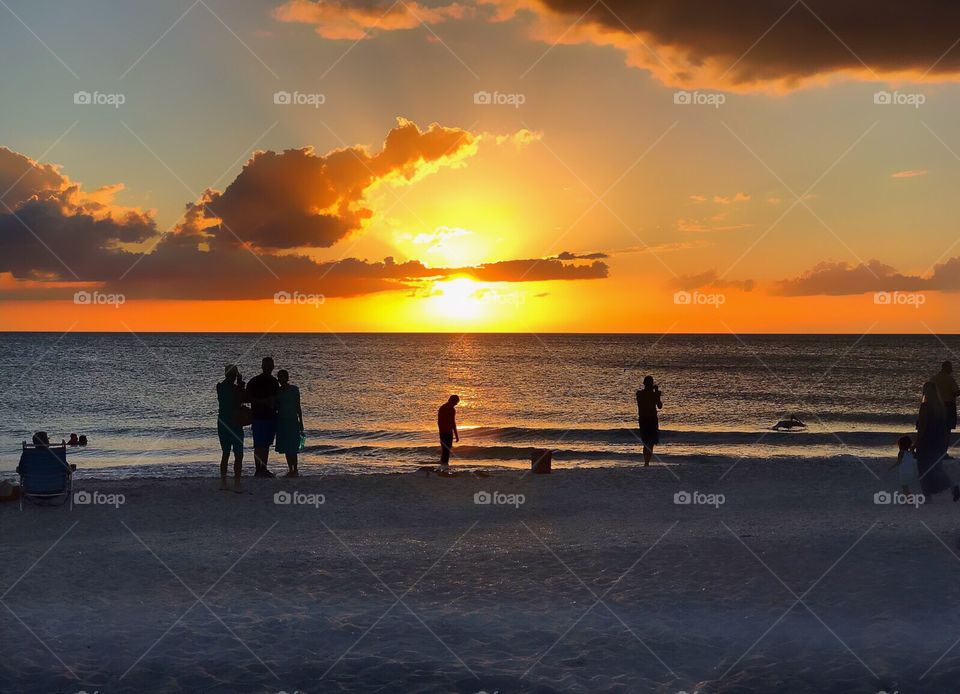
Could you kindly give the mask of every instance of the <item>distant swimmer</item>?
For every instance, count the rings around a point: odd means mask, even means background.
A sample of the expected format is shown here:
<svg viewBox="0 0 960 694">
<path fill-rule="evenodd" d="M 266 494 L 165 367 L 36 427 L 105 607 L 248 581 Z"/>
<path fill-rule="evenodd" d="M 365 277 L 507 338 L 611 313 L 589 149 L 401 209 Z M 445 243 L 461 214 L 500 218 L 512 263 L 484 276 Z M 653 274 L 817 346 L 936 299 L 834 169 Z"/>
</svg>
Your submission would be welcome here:
<svg viewBox="0 0 960 694">
<path fill-rule="evenodd" d="M 774 430 L 780 431 L 781 430 L 790 430 L 806 428 L 806 424 L 801 421 L 796 415 L 791 415 L 789 419 L 781 420 L 771 428 Z"/>
</svg>

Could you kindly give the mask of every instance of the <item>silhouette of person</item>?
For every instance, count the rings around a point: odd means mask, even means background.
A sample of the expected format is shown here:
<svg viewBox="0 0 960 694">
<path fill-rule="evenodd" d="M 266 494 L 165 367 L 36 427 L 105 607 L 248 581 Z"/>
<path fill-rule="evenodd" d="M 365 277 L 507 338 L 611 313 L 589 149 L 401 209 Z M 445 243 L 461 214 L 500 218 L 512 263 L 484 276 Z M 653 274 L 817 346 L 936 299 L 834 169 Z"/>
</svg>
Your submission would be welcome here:
<svg viewBox="0 0 960 694">
<path fill-rule="evenodd" d="M 298 477 L 298 454 L 304 429 L 300 397 L 300 393 L 298 387 L 289 383 L 289 373 L 285 370 L 279 370 L 277 374 L 280 386 L 277 402 L 277 427 L 276 452 L 285 454 L 288 467 L 287 477 Z"/>
<path fill-rule="evenodd" d="M 960 395 L 960 391 L 952 373 L 952 365 L 950 361 L 944 361 L 939 372 L 930 379 L 936 386 L 939 395 L 944 404 L 946 411 L 948 423 L 951 431 L 957 428 L 957 396 Z"/>
<path fill-rule="evenodd" d="M 663 408 L 661 393 L 652 376 L 648 375 L 643 380 L 643 388 L 636 391 L 636 397 L 638 412 L 638 423 L 643 450 L 644 464 L 648 467 L 653 455 L 653 447 L 659 443 L 659 433 L 658 410 Z"/>
<path fill-rule="evenodd" d="M 78 437 L 76 433 L 71 433 L 69 436 L 69 440 L 67 443 L 69 446 L 74 447 L 79 445 L 79 441 Z"/>
<path fill-rule="evenodd" d="M 437 422 L 441 447 L 441 456 L 440 465 L 442 470 L 448 469 L 451 452 L 454 441 L 459 442 L 459 435 L 456 422 L 456 407 L 460 401 L 459 395 L 451 395 L 446 403 L 441 406 L 438 410 Z"/>
<path fill-rule="evenodd" d="M 252 429 L 255 463 L 255 477 L 275 477 L 267 466 L 270 448 L 274 443 L 277 427 L 277 398 L 280 388 L 279 382 L 272 374 L 274 367 L 273 357 L 264 357 L 261 364 L 262 372 L 249 380 L 246 389 L 246 396 L 251 404 L 252 416 Z"/>
<path fill-rule="evenodd" d="M 787 419 L 779 421 L 771 428 L 778 431 L 782 429 L 789 429 L 787 430 L 804 428 L 807 426 L 798 417 L 795 413 Z"/>
<path fill-rule="evenodd" d="M 923 494 L 929 499 L 935 494 L 952 488 L 954 501 L 960 500 L 960 487 L 954 484 L 943 467 L 942 462 L 946 455 L 950 432 L 948 415 L 935 383 L 929 380 L 923 387 L 923 396 L 918 415 L 917 426 L 918 434 L 916 444 L 918 470 Z"/>
<path fill-rule="evenodd" d="M 221 489 L 227 489 L 227 470 L 231 450 L 234 455 L 234 490 L 239 491 L 241 486 L 244 434 L 242 424 L 239 419 L 240 407 L 245 398 L 244 382 L 237 366 L 232 364 L 225 366 L 223 381 L 216 383 L 218 407 L 217 431 L 222 453 L 220 464 Z"/>
</svg>

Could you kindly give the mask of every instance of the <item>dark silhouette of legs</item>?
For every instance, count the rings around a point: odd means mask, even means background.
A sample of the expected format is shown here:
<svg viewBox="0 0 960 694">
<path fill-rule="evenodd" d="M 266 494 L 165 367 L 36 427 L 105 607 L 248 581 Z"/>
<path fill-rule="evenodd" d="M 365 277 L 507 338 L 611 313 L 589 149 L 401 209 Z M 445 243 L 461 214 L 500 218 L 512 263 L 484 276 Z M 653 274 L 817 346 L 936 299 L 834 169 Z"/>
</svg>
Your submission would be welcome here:
<svg viewBox="0 0 960 694">
<path fill-rule="evenodd" d="M 441 450 L 441 458 L 440 463 L 441 467 L 448 467 L 452 449 L 454 436 L 452 432 L 440 434 Z"/>
<path fill-rule="evenodd" d="M 255 474 L 262 476 L 268 471 L 267 465 L 269 454 L 269 446 L 265 447 L 254 448 L 255 466 L 256 470 Z"/>
<path fill-rule="evenodd" d="M 298 468 L 298 453 L 286 453 L 286 459 L 288 466 L 288 470 L 287 477 L 299 477 Z"/>
</svg>

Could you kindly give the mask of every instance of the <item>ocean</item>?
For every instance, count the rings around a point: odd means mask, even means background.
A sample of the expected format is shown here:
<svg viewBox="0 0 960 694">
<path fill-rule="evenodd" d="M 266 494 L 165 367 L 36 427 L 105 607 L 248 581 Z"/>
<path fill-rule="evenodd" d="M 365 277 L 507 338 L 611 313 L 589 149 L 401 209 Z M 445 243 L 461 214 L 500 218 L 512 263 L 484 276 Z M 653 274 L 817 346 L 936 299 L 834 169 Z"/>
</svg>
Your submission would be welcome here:
<svg viewBox="0 0 960 694">
<path fill-rule="evenodd" d="M 437 461 L 436 410 L 452 392 L 460 395 L 461 444 L 455 449 L 454 464 L 472 468 L 527 468 L 532 448 L 552 448 L 555 467 L 634 465 L 641 461 L 634 394 L 645 374 L 652 374 L 662 389 L 661 443 L 656 452 L 663 460 L 693 464 L 705 460 L 765 459 L 774 464 L 809 458 L 847 461 L 893 459 L 897 436 L 913 431 L 922 383 L 960 349 L 960 336 L 791 335 L 327 334 L 72 334 L 7 333 L 0 335 L 0 471 L 14 470 L 22 441 L 42 429 L 56 442 L 72 433 L 88 435 L 90 446 L 71 450 L 70 458 L 83 473 L 106 477 L 215 475 L 220 454 L 216 431 L 216 386 L 226 363 L 239 363 L 245 379 L 256 375 L 263 355 L 272 355 L 301 390 L 308 443 L 299 463 L 302 474 L 405 472 Z M 803 432 L 773 432 L 770 426 L 793 413 L 809 424 Z M 274 470 L 286 469 L 281 455 L 270 458 Z M 248 428 L 246 465 L 253 469 Z"/>
</svg>

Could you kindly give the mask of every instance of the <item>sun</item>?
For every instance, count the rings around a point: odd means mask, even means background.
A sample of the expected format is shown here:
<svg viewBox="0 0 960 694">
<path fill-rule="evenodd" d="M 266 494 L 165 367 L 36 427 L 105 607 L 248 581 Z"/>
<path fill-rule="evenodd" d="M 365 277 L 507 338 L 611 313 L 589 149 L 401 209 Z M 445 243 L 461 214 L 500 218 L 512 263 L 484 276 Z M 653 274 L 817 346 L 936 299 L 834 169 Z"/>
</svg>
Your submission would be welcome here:
<svg viewBox="0 0 960 694">
<path fill-rule="evenodd" d="M 483 318 L 486 308 L 482 293 L 483 285 L 467 277 L 462 277 L 434 283 L 428 300 L 430 312 L 442 318 L 466 321 L 475 321 Z"/>
</svg>

